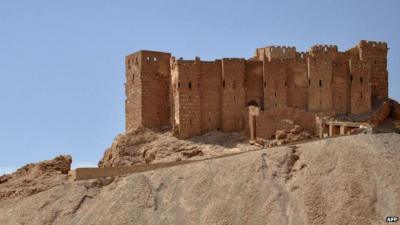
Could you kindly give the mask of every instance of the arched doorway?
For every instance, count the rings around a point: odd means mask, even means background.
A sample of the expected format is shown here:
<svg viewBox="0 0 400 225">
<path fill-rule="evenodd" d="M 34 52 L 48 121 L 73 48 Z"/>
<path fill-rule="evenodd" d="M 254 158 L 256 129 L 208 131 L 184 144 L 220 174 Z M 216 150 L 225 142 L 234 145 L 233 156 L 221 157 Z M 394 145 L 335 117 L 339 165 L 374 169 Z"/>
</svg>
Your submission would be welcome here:
<svg viewBox="0 0 400 225">
<path fill-rule="evenodd" d="M 259 107 L 259 104 L 256 102 L 258 101 L 252 100 L 248 102 L 247 105 L 248 106 L 252 106 Z"/>
</svg>

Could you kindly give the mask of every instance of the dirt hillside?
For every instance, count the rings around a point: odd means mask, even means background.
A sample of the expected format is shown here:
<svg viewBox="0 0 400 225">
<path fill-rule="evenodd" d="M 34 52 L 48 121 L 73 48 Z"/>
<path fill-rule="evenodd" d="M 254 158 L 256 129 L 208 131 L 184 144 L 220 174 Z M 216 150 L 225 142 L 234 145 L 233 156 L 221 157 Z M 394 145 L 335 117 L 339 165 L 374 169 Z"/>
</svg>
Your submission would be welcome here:
<svg viewBox="0 0 400 225">
<path fill-rule="evenodd" d="M 103 179 L 75 182 L 66 180 L 48 189 L 26 197 L 22 196 L 0 200 L 0 224 L 72 224 L 76 225 L 103 224 L 135 224 L 139 225 L 158 224 L 213 225 L 242 224 L 296 224 L 300 225 L 315 224 L 385 224 L 385 217 L 391 215 L 400 215 L 400 134 L 365 134 L 328 139 L 301 144 L 247 152 L 238 155 L 204 161 L 110 179 Z"/>
</svg>

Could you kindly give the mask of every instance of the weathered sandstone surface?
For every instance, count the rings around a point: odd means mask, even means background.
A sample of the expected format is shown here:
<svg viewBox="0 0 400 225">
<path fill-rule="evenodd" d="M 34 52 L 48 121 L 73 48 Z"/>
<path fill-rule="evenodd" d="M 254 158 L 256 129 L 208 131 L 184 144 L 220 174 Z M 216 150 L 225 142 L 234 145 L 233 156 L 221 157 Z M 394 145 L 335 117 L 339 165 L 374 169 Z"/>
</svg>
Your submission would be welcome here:
<svg viewBox="0 0 400 225">
<path fill-rule="evenodd" d="M 22 167 L 15 172 L 11 174 L 0 176 L 0 200 L 3 199 L 19 197 L 24 197 L 32 195 L 51 188 L 60 184 L 66 181 L 68 172 L 70 168 L 72 161 L 71 156 L 64 156 L 62 155 L 57 157 L 52 160 L 48 160 L 37 163 L 36 164 L 32 163 L 26 165 Z"/>
<path fill-rule="evenodd" d="M 171 162 L 189 160 L 195 160 L 215 157 L 221 155 L 259 149 L 262 147 L 248 144 L 245 140 L 247 139 L 244 135 L 237 133 L 210 132 L 203 135 L 184 140 L 176 138 L 170 131 L 158 132 L 153 132 L 152 130 L 144 128 L 140 128 L 135 131 L 118 135 L 113 142 L 111 147 L 105 151 L 104 155 L 99 163 L 99 167 L 122 166 L 129 166 L 150 163 Z"/>
<path fill-rule="evenodd" d="M 105 224 L 135 224 L 139 225 L 156 224 L 205 224 L 209 225 L 226 224 L 247 224 L 252 225 L 263 224 L 385 224 L 385 217 L 389 215 L 400 215 L 400 134 L 364 134 L 327 139 L 306 143 L 248 152 L 241 154 L 124 176 L 113 179 L 98 179 L 76 182 L 66 180 L 48 189 L 26 197 L 21 196 L 0 200 L 0 224 L 72 224 L 76 225 Z"/>
</svg>

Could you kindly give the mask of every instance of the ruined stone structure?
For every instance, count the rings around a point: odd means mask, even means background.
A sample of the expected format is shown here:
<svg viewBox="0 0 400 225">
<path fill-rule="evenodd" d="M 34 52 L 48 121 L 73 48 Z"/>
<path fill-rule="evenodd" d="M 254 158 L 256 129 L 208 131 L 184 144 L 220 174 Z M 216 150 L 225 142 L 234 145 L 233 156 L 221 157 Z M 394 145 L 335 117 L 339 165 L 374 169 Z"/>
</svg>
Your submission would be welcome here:
<svg viewBox="0 0 400 225">
<path fill-rule="evenodd" d="M 276 125 L 272 126 L 270 121 L 278 117 L 286 116 L 307 127 L 310 125 L 310 115 L 318 113 L 343 114 L 359 114 L 371 111 L 373 101 L 388 99 L 387 44 L 381 42 L 361 41 L 358 45 L 344 52 L 339 52 L 337 46 L 327 45 L 315 45 L 307 52 L 297 52 L 295 47 L 270 46 L 256 49 L 254 57 L 249 59 L 237 58 L 225 58 L 213 61 L 203 61 L 197 57 L 193 60 L 176 59 L 169 53 L 150 51 L 140 51 L 126 57 L 126 131 L 133 130 L 140 126 L 152 128 L 167 125 L 171 126 L 180 138 L 186 138 L 215 130 L 227 132 L 241 131 L 254 127 L 262 137 L 268 138 L 273 129 L 277 129 Z M 256 126 L 249 126 L 248 106 L 258 106 L 261 112 L 251 121 Z"/>
</svg>

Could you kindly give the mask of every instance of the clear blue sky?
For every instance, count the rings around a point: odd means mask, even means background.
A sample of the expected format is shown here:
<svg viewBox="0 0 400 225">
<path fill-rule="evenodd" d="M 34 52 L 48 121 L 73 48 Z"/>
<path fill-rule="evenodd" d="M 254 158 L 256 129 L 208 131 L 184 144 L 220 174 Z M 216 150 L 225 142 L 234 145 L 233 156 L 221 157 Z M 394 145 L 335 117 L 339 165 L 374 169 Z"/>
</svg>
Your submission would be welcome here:
<svg viewBox="0 0 400 225">
<path fill-rule="evenodd" d="M 392 0 L 294 1 L 218 1 L 214 0 L 188 1 L 108 1 L 104 0 L 68 1 L 22 1 L 2 0 L 0 6 L 0 173 L 28 163 L 51 158 L 59 154 L 71 154 L 76 165 L 95 165 L 115 136 L 124 131 L 124 56 L 141 49 L 168 51 L 177 57 L 211 59 L 225 57 L 251 57 L 255 48 L 267 45 L 292 45 L 302 52 L 314 44 L 337 44 L 341 51 L 353 46 L 361 39 L 388 41 L 390 49 L 389 56 L 390 97 L 400 100 L 400 1 Z"/>
</svg>

